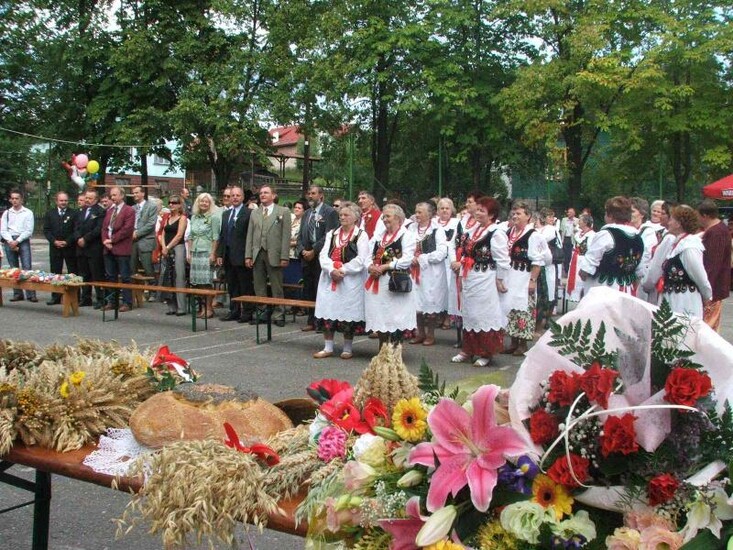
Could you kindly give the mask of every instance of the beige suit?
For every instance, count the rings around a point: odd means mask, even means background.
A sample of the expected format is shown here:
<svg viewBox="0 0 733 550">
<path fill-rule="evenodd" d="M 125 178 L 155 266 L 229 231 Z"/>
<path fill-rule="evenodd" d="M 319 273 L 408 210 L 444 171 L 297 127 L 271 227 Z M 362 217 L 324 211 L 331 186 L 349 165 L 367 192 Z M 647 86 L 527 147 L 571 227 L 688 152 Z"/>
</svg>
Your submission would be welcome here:
<svg viewBox="0 0 733 550">
<path fill-rule="evenodd" d="M 259 296 L 267 296 L 267 283 L 269 279 L 271 289 L 273 297 L 283 298 L 283 269 L 280 262 L 289 262 L 291 217 L 289 209 L 276 205 L 272 205 L 272 211 L 265 219 L 262 206 L 252 212 L 248 229 L 245 250 L 245 259 L 253 259 L 253 274 L 255 294 Z M 275 307 L 274 319 L 284 321 L 284 307 Z"/>
</svg>

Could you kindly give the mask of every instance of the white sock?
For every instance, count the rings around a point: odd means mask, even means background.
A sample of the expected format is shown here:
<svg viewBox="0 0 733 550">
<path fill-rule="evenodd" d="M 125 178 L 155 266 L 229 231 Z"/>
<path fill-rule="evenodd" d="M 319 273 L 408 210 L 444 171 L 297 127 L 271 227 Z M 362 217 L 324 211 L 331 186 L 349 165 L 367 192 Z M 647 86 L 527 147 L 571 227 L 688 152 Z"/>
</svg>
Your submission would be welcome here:
<svg viewBox="0 0 733 550">
<path fill-rule="evenodd" d="M 329 352 L 333 352 L 334 346 L 334 341 L 332 340 L 324 340 L 324 351 Z"/>
<path fill-rule="evenodd" d="M 344 340 L 343 348 L 343 352 L 346 353 L 352 353 L 352 349 L 353 341 L 351 340 Z"/>
</svg>

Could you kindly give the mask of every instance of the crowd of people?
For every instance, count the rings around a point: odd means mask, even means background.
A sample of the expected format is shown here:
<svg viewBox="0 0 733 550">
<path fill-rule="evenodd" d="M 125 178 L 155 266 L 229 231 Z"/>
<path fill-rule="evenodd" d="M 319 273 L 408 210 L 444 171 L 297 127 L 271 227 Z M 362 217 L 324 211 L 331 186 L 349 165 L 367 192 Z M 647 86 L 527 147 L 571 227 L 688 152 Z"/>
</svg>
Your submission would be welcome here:
<svg viewBox="0 0 733 550">
<path fill-rule="evenodd" d="M 77 211 L 69 207 L 69 196 L 61 191 L 44 221 L 43 233 L 49 243 L 51 272 L 77 272 L 87 281 L 131 281 L 135 272 L 158 281 L 161 293 L 151 286 L 151 298 L 167 302 L 167 315 L 186 315 L 184 295 L 162 291 L 168 287 L 212 287 L 217 280 L 226 280 L 230 306 L 220 320 L 255 323 L 269 317 L 277 326 L 285 325 L 285 307 L 259 308 L 230 299 L 243 295 L 285 297 L 285 287 L 302 283 L 302 299 L 316 302 L 301 330 L 322 332 L 324 347 L 312 355 L 318 359 L 334 356 L 335 332 L 343 335 L 341 359 L 352 358 L 354 335 L 367 332 L 381 343 L 409 340 L 411 345 L 435 346 L 437 329 L 459 328 L 453 362 L 487 366 L 497 352 L 521 356 L 557 311 L 560 297 L 576 303 L 595 286 L 604 285 L 657 305 L 666 299 L 674 312 L 704 319 L 713 329 L 719 330 L 722 300 L 728 297 L 731 285 L 731 235 L 714 202 L 705 199 L 697 207 L 619 196 L 606 200 L 603 223 L 599 223 L 586 208 L 579 216 L 569 207 L 560 221 L 550 207 L 535 211 L 527 201 L 515 200 L 503 220 L 499 201 L 478 191 L 470 193 L 460 211 L 447 196 L 419 202 L 410 210 L 397 199 L 378 208 L 372 195 L 363 190 L 355 203 L 338 198 L 327 205 L 322 187 L 311 185 L 305 197 L 291 205 L 280 205 L 275 188 L 264 184 L 254 193 L 233 185 L 223 190 L 220 206 L 209 193 L 199 194 L 191 205 L 187 191 L 169 197 L 166 209 L 159 199 L 146 199 L 142 186 L 132 188 L 133 206 L 125 203 L 125 189 L 113 185 L 102 198 L 94 188 L 81 194 Z M 33 233 L 33 213 L 23 206 L 23 196 L 15 190 L 10 195 L 11 206 L 0 218 L 0 233 L 9 265 L 30 269 L 30 238 Z M 115 307 L 100 289 L 84 286 L 79 305 L 110 309 Z M 200 303 L 199 317 L 214 318 L 217 304 L 210 299 Z M 35 293 L 16 290 L 11 301 L 36 300 Z M 130 291 L 123 291 L 119 312 L 133 308 Z M 48 305 L 59 303 L 59 295 L 53 295 Z"/>
</svg>

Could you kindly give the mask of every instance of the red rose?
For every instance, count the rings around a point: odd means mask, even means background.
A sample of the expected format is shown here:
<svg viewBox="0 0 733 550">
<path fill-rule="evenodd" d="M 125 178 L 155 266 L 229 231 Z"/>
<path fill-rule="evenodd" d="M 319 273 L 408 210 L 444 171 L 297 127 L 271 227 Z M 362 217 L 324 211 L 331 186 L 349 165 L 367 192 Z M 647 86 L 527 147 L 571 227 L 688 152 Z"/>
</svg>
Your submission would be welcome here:
<svg viewBox="0 0 733 550">
<path fill-rule="evenodd" d="M 543 409 L 539 409 L 532 414 L 529 422 L 531 439 L 535 444 L 542 445 L 553 441 L 557 436 L 559 432 L 558 427 L 558 421 L 556 417 Z"/>
<path fill-rule="evenodd" d="M 700 372 L 696 369 L 676 367 L 672 370 L 666 381 L 664 399 L 668 402 L 679 405 L 694 406 L 699 399 L 708 395 L 712 388 L 712 384 L 708 375 Z"/>
<path fill-rule="evenodd" d="M 650 506 L 656 506 L 667 502 L 671 500 L 680 484 L 680 483 L 673 475 L 666 473 L 657 476 L 650 480 L 648 485 L 647 492 Z"/>
<path fill-rule="evenodd" d="M 568 464 L 568 458 L 564 455 L 557 459 L 547 472 L 547 475 L 554 481 L 567 487 L 571 488 L 580 487 L 580 482 L 585 482 L 589 477 L 588 471 L 590 464 L 589 460 L 571 452 L 570 457 L 570 461 Z"/>
<path fill-rule="evenodd" d="M 603 433 L 600 439 L 601 443 L 601 453 L 605 457 L 612 453 L 620 453 L 626 455 L 638 451 L 639 447 L 635 439 L 635 434 L 634 421 L 636 418 L 633 414 L 628 413 L 620 417 L 614 416 L 609 416 L 604 424 Z"/>
<path fill-rule="evenodd" d="M 564 371 L 558 370 L 553 372 L 549 379 L 549 389 L 548 400 L 553 403 L 557 403 L 561 406 L 568 406 L 572 404 L 580 391 L 580 376 L 576 373 L 568 373 Z"/>
<path fill-rule="evenodd" d="M 591 367 L 582 374 L 580 378 L 580 389 L 585 392 L 589 400 L 598 404 L 604 408 L 608 408 L 608 398 L 613 390 L 614 381 L 618 375 L 616 371 L 602 367 L 598 362 L 594 362 Z"/>
</svg>

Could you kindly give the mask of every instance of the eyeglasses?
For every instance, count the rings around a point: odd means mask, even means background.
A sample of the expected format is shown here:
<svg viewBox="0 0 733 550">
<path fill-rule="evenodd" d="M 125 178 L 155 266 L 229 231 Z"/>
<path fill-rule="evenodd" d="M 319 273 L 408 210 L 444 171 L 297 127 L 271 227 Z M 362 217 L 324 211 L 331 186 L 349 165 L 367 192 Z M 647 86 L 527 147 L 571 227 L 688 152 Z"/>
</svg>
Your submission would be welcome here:
<svg viewBox="0 0 733 550">
<path fill-rule="evenodd" d="M 336 203 L 334 204 L 333 205 L 334 208 L 339 208 L 341 206 L 340 203 Z"/>
<path fill-rule="evenodd" d="M 178 201 L 169 201 L 169 204 L 172 205 L 177 205 L 181 203 Z"/>
</svg>

